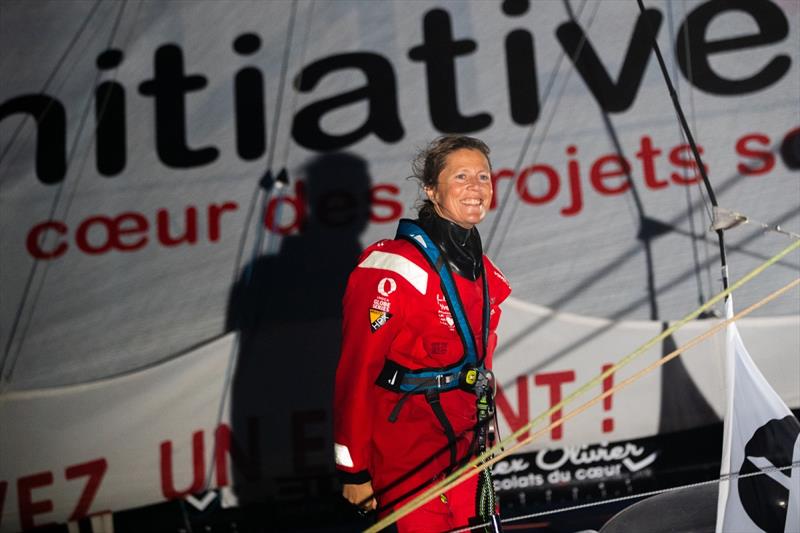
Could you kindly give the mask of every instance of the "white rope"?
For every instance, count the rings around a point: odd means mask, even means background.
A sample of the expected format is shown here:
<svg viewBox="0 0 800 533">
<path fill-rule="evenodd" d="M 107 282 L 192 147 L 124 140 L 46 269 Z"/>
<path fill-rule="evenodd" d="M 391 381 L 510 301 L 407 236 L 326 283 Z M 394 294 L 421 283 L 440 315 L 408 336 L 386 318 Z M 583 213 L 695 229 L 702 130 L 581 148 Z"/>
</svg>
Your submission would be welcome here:
<svg viewBox="0 0 800 533">
<path fill-rule="evenodd" d="M 569 395 L 560 402 L 519 428 L 511 435 L 490 449 L 470 461 L 399 508 L 395 510 L 365 531 L 369 533 L 377 532 L 423 505 L 441 492 L 451 488 L 508 455 L 521 446 L 526 444 L 572 417 L 582 412 L 599 401 L 684 352 L 691 347 L 707 338 L 718 330 L 746 315 L 794 287 L 800 282 L 800 278 L 796 279 L 730 318 L 718 324 L 607 391 L 596 397 L 551 423 L 548 427 L 520 440 L 523 433 L 527 432 L 546 417 L 551 415 L 601 381 L 645 352 L 658 342 L 698 316 L 702 312 L 758 275 L 786 255 L 800 247 L 800 241 L 796 241 L 683 318 L 638 348 L 621 359 L 614 365 Z M 503 453 L 498 453 L 499 448 L 509 446 Z M 515 438 L 519 442 L 510 445 Z"/>
<path fill-rule="evenodd" d="M 767 474 L 772 472 L 781 471 L 792 469 L 800 469 L 800 461 L 781 467 L 772 466 L 759 471 L 746 474 L 734 473 L 723 475 L 718 478 L 709 480 L 635 494 L 628 495 L 594 502 L 523 515 L 502 519 L 500 523 L 509 523 L 564 512 L 584 509 L 607 504 L 648 497 L 671 492 L 733 480 Z M 486 523 L 467 527 L 451 531 L 448 533 L 462 533 L 490 525 L 487 521 Z"/>
</svg>

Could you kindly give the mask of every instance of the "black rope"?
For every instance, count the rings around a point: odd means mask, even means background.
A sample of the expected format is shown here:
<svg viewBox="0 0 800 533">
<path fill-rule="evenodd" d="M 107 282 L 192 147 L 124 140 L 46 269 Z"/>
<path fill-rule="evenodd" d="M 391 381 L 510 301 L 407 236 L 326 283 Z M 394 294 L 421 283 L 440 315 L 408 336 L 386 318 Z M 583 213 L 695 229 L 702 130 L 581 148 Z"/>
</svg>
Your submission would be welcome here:
<svg viewBox="0 0 800 533">
<path fill-rule="evenodd" d="M 457 458 L 454 464 L 451 462 L 428 479 L 412 487 L 402 494 L 396 496 L 393 500 L 381 503 L 381 506 L 377 509 L 379 512 L 392 509 L 398 503 L 420 493 L 440 481 L 442 477 L 463 466 L 474 456 L 474 446 L 469 446 L 464 455 Z M 450 442 L 448 441 L 426 458 L 393 480 L 361 502 L 360 506 L 370 501 L 373 497 L 377 498 L 387 493 L 409 479 L 439 458 L 450 451 Z M 484 429 L 492 421 L 488 420 L 483 422 L 479 421 L 473 426 L 459 432 L 455 437 L 457 442 Z"/>
<path fill-rule="evenodd" d="M 680 123 L 689 144 L 698 169 L 708 194 L 709 200 L 714 207 L 718 206 L 717 199 L 706 172 L 693 136 L 687 122 L 670 77 L 654 33 L 649 21 L 645 15 L 644 21 L 663 76 Z M 727 262 L 723 230 L 716 230 L 719 244 L 723 289 L 728 289 Z M 645 8 L 642 0 L 636 0 L 641 13 L 645 14 Z"/>
</svg>

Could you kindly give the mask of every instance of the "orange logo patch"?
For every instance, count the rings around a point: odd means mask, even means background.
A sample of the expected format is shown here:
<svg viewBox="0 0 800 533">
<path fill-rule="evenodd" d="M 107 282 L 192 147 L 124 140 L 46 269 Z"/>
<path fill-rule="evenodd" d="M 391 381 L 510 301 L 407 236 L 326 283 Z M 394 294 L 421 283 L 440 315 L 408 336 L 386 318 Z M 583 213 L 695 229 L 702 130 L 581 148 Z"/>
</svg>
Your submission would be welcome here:
<svg viewBox="0 0 800 533">
<path fill-rule="evenodd" d="M 370 308 L 369 313 L 371 331 L 374 333 L 376 331 L 385 324 L 393 316 L 390 313 L 380 310 L 374 308 Z"/>
</svg>

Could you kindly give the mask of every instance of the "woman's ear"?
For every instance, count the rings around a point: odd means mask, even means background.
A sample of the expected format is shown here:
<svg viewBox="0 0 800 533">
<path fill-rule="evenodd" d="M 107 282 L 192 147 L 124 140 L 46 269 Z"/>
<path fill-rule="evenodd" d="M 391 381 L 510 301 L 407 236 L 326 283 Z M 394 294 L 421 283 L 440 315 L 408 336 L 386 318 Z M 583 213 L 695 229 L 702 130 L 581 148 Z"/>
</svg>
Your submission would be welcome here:
<svg viewBox="0 0 800 533">
<path fill-rule="evenodd" d="M 435 204 L 435 189 L 432 187 L 426 186 L 425 188 L 424 186 L 424 191 L 428 199 L 429 200 Z"/>
</svg>

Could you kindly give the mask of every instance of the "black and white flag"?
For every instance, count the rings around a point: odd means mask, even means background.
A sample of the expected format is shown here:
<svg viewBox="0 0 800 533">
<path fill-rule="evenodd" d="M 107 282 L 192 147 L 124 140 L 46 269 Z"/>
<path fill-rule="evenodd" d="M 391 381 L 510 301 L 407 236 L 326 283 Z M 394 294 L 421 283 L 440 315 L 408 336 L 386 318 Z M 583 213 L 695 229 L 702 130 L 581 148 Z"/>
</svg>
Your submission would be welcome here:
<svg viewBox="0 0 800 533">
<path fill-rule="evenodd" d="M 720 483 L 716 528 L 717 533 L 746 533 L 753 532 L 800 533 L 800 424 L 754 364 L 742 341 L 735 322 L 727 327 L 726 350 L 726 412 L 725 416 L 721 476 L 735 475 Z M 732 297 L 726 302 L 726 318 L 733 317 Z"/>
</svg>

